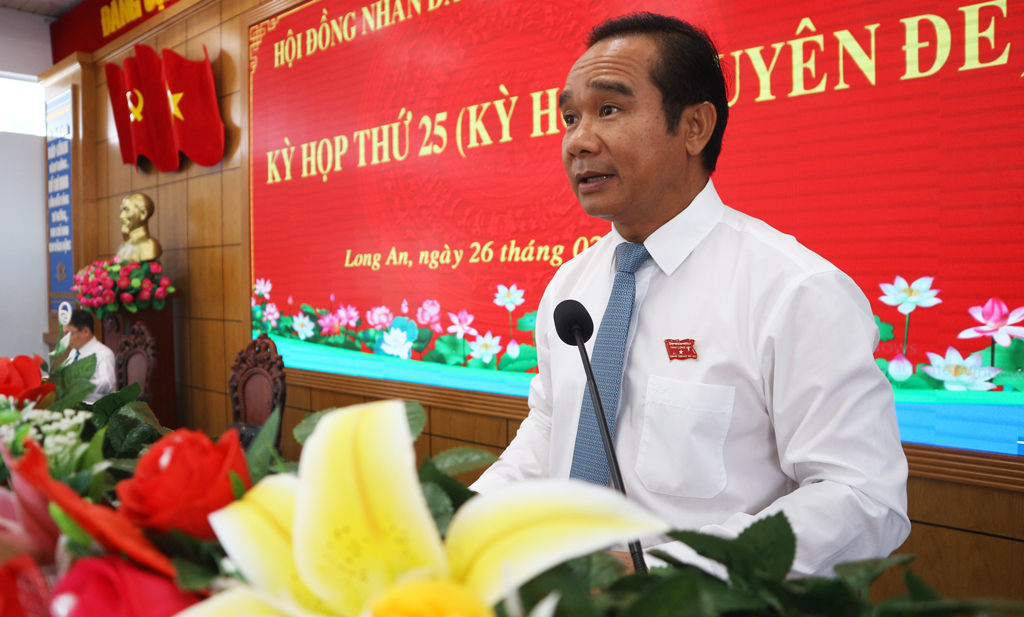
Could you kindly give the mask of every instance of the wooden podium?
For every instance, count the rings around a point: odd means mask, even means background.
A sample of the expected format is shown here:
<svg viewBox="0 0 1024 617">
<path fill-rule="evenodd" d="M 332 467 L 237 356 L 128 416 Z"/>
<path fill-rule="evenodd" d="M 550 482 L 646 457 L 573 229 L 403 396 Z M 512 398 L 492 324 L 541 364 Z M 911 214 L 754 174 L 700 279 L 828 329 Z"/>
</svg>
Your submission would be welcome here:
<svg viewBox="0 0 1024 617">
<path fill-rule="evenodd" d="M 134 313 L 123 310 L 102 319 L 103 342 L 115 353 L 117 361 L 118 390 L 138 380 L 144 388 L 140 399 L 147 402 L 162 425 L 170 429 L 178 428 L 176 394 L 174 327 L 173 311 L 169 302 L 163 310 L 140 310 Z"/>
</svg>

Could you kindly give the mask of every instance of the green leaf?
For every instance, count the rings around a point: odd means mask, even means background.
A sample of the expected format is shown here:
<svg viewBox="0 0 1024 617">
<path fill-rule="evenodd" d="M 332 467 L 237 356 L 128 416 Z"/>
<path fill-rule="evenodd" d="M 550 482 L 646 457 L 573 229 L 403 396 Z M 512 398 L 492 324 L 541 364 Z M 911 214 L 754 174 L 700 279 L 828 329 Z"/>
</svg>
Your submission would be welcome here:
<svg viewBox="0 0 1024 617">
<path fill-rule="evenodd" d="M 522 317 L 517 320 L 517 330 L 527 332 L 534 331 L 536 327 L 536 323 L 537 311 L 532 311 L 534 312 L 525 313 Z"/>
<path fill-rule="evenodd" d="M 903 382 L 898 382 L 894 380 L 886 373 L 895 388 L 914 390 L 945 389 L 941 381 L 932 378 L 922 371 L 913 374 L 913 375 Z"/>
<path fill-rule="evenodd" d="M 874 315 L 875 322 L 880 334 L 880 341 L 885 342 L 893 339 L 894 335 L 893 331 L 894 327 L 893 325 L 882 321 L 877 315 Z"/>
<path fill-rule="evenodd" d="M 796 539 L 791 527 L 784 513 L 780 512 L 776 514 L 759 520 L 748 527 L 736 538 L 735 542 L 749 551 L 756 558 L 755 567 L 764 577 L 781 582 L 788 575 L 795 557 Z"/>
<path fill-rule="evenodd" d="M 14 410 L 10 410 L 6 411 L 0 412 L 0 425 L 11 424 L 17 422 L 21 419 L 21 412 Z"/>
<path fill-rule="evenodd" d="M 412 437 L 412 441 L 415 441 L 422 433 L 426 425 L 427 415 L 425 410 L 420 403 L 413 401 L 404 401 L 407 419 Z"/>
<path fill-rule="evenodd" d="M 451 500 L 446 492 L 436 482 L 427 482 L 422 484 L 422 489 L 432 516 L 442 537 L 444 536 L 454 513 L 454 508 Z"/>
<path fill-rule="evenodd" d="M 124 406 L 110 418 L 107 424 L 107 437 L 103 453 L 109 458 L 130 458 L 138 456 L 143 447 L 154 442 L 162 436 L 162 432 L 154 417 L 150 420 L 145 412 L 152 413 L 146 404 L 137 401 Z"/>
<path fill-rule="evenodd" d="M 339 409 L 337 408 L 330 408 L 321 411 L 308 414 L 297 424 L 293 430 L 293 436 L 300 445 L 304 445 L 309 436 L 311 435 L 320 419 L 326 414 Z"/>
<path fill-rule="evenodd" d="M 936 592 L 911 570 L 907 568 L 904 573 L 904 581 L 911 599 L 915 601 L 923 601 L 938 600 L 942 597 Z"/>
<path fill-rule="evenodd" d="M 433 457 L 433 462 L 440 471 L 449 475 L 455 475 L 489 466 L 499 458 L 487 451 L 478 448 L 468 447 L 457 447 L 441 452 Z"/>
<path fill-rule="evenodd" d="M 446 357 L 440 352 L 435 349 L 426 353 L 423 358 L 423 361 L 432 362 L 442 364 L 448 364 Z"/>
<path fill-rule="evenodd" d="M 661 581 L 640 596 L 624 614 L 624 617 L 679 617 L 686 616 L 701 617 L 718 614 L 706 610 L 701 604 L 700 583 L 700 574 L 693 570 L 682 570 L 670 578 Z"/>
<path fill-rule="evenodd" d="M 141 386 L 137 381 L 116 392 L 103 396 L 92 405 L 92 410 L 93 416 L 91 421 L 96 428 L 105 426 L 110 416 L 123 406 L 136 401 L 141 393 Z"/>
<path fill-rule="evenodd" d="M 413 350 L 417 352 L 422 352 L 429 344 L 433 337 L 433 331 L 428 328 L 419 328 L 418 333 L 413 346 Z"/>
<path fill-rule="evenodd" d="M 154 299 L 152 302 L 152 306 L 154 310 L 163 310 L 167 301 L 163 299 Z"/>
<path fill-rule="evenodd" d="M 247 491 L 243 479 L 233 470 L 229 470 L 229 478 L 231 483 L 233 495 L 236 500 L 241 499 Z"/>
<path fill-rule="evenodd" d="M 75 409 L 94 391 L 96 386 L 87 380 L 80 380 L 72 383 L 59 394 L 57 399 L 49 406 L 49 410 L 56 410 Z"/>
<path fill-rule="evenodd" d="M 271 413 L 248 449 L 246 455 L 251 481 L 254 485 L 267 475 L 275 448 L 274 442 L 280 425 L 281 410 L 279 406 Z"/>
<path fill-rule="evenodd" d="M 139 311 L 138 310 L 137 306 L 133 303 L 129 303 L 123 305 L 125 309 L 132 313 L 136 313 Z"/>
<path fill-rule="evenodd" d="M 102 427 L 99 431 L 95 433 L 90 441 L 87 449 L 80 462 L 80 468 L 90 468 L 103 461 L 103 445 L 106 434 L 106 427 Z"/>
<path fill-rule="evenodd" d="M 175 582 L 180 589 L 184 591 L 198 591 L 209 588 L 212 582 L 217 577 L 218 572 L 198 563 L 181 557 L 175 556 L 171 560 L 177 572 Z"/>
<path fill-rule="evenodd" d="M 476 358 L 472 358 L 467 360 L 466 366 L 469 368 L 485 369 L 489 369 L 496 370 L 497 366 L 497 361 L 493 357 L 489 363 L 485 363 L 480 359 Z"/>
<path fill-rule="evenodd" d="M 114 469 L 132 474 L 134 473 L 138 463 L 138 458 L 115 458 L 108 461 L 111 463 L 111 469 Z"/>
<path fill-rule="evenodd" d="M 418 473 L 421 484 L 433 482 L 439 486 L 448 496 L 453 506 L 454 510 L 458 510 L 466 501 L 476 494 L 450 476 L 440 471 L 430 458 L 426 458 L 421 466 Z"/>
<path fill-rule="evenodd" d="M 745 547 L 731 540 L 708 534 L 690 531 L 671 531 L 669 536 L 686 544 L 695 550 L 699 554 L 707 558 L 722 564 L 727 567 L 731 580 L 749 588 L 752 583 L 754 569 L 757 558 Z"/>
<path fill-rule="evenodd" d="M 1004 390 L 1008 390 L 1010 388 L 1017 391 L 1024 391 L 1024 371 L 1017 370 L 1019 371 L 1009 372 L 1004 370 L 1004 371 L 996 376 L 991 382 L 995 384 L 1004 386 Z"/>
<path fill-rule="evenodd" d="M 625 573 L 626 568 L 622 561 L 607 551 L 599 551 L 589 555 L 571 560 L 566 564 L 580 580 L 585 581 L 586 586 L 591 589 L 605 589 L 620 579 Z"/>
<path fill-rule="evenodd" d="M 124 415 L 132 417 L 144 422 L 151 427 L 160 435 L 166 434 L 169 430 L 163 427 L 147 403 L 140 401 L 134 401 L 123 406 L 117 413 L 120 415 Z"/>
<path fill-rule="evenodd" d="M 833 569 L 839 578 L 861 593 L 862 597 L 868 598 L 870 585 L 887 570 L 895 566 L 906 566 L 915 559 L 914 555 L 900 554 L 891 556 L 885 559 L 874 559 L 843 563 L 836 565 Z"/>
<path fill-rule="evenodd" d="M 556 617 L 598 617 L 599 613 L 595 604 L 594 598 L 584 580 L 579 579 L 570 567 L 563 564 L 541 574 L 525 584 L 518 590 L 523 607 L 527 614 L 553 591 L 557 591 L 560 596 L 555 613 Z M 503 603 L 498 606 L 504 614 L 508 615 Z"/>
<path fill-rule="evenodd" d="M 865 598 L 861 598 L 857 592 L 843 581 L 835 579 L 813 578 L 807 577 L 783 582 L 773 581 L 764 581 L 765 586 L 785 608 L 785 614 L 802 615 L 816 615 L 824 617 L 860 617 L 870 610 L 870 604 Z"/>
<path fill-rule="evenodd" d="M 469 348 L 464 339 L 459 339 L 454 333 L 436 338 L 434 345 L 434 350 L 441 354 L 444 358 L 444 363 L 450 365 L 462 365 L 468 352 Z"/>
<path fill-rule="evenodd" d="M 532 345 L 519 345 L 519 353 L 516 358 L 512 358 L 506 353 L 502 358 L 499 366 L 500 370 L 509 371 L 525 372 L 538 366 L 538 361 L 536 349 Z"/>
<path fill-rule="evenodd" d="M 97 360 L 95 355 L 85 356 L 74 362 L 64 366 L 60 369 L 64 383 L 69 386 L 78 381 L 83 380 L 87 381 L 91 379 L 95 372 Z"/>
<path fill-rule="evenodd" d="M 51 359 L 51 364 L 53 360 L 54 360 L 66 351 L 69 345 L 70 337 L 70 332 L 61 337 L 58 341 L 53 351 L 49 355 Z"/>
<path fill-rule="evenodd" d="M 87 546 L 91 545 L 93 541 L 92 537 L 62 510 L 56 503 L 51 501 L 49 504 L 49 512 L 51 517 L 59 530 L 71 540 L 79 544 Z"/>
</svg>

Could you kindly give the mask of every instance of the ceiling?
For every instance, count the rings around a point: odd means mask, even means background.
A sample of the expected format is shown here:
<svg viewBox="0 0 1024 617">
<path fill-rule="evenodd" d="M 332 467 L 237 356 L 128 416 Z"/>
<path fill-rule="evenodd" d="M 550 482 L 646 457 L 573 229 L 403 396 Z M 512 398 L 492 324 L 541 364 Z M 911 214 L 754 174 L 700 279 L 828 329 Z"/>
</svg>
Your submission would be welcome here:
<svg viewBox="0 0 1024 617">
<path fill-rule="evenodd" d="M 81 2 L 81 0 L 0 0 L 0 7 L 57 18 L 62 15 Z"/>
</svg>

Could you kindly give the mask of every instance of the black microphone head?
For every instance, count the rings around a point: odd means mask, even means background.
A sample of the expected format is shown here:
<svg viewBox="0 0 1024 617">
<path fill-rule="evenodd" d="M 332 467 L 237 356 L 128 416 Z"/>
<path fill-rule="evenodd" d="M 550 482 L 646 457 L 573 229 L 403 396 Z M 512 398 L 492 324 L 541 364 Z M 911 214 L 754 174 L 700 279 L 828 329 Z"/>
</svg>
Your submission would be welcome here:
<svg viewBox="0 0 1024 617">
<path fill-rule="evenodd" d="M 562 341 L 569 345 L 576 345 L 574 330 L 579 329 L 584 342 L 588 341 L 594 330 L 593 320 L 584 306 L 576 300 L 568 299 L 558 304 L 554 312 L 554 321 L 557 334 Z"/>
</svg>

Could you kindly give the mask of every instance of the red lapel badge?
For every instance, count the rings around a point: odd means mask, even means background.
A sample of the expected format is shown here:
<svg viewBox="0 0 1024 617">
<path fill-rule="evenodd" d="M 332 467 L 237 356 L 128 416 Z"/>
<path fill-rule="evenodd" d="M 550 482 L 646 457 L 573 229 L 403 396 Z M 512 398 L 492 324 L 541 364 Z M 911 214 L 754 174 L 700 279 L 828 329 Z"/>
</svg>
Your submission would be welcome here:
<svg viewBox="0 0 1024 617">
<path fill-rule="evenodd" d="M 665 344 L 670 361 L 675 360 L 697 359 L 698 356 L 694 348 L 695 340 L 691 339 L 675 340 L 677 339 L 666 339 Z"/>
</svg>

